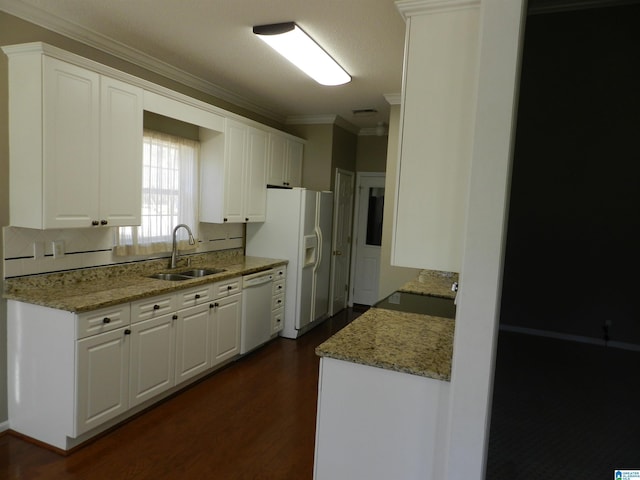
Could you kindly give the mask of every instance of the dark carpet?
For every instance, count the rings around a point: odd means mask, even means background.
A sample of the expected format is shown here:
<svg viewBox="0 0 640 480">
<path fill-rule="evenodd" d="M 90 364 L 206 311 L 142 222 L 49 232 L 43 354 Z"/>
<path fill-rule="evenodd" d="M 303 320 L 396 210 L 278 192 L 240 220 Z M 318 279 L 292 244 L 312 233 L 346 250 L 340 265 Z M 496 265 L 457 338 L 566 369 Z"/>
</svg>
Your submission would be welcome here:
<svg viewBox="0 0 640 480">
<path fill-rule="evenodd" d="M 486 480 L 527 480 L 614 479 L 614 469 L 640 469 L 640 352 L 631 351 L 508 332 L 500 332 L 497 355 Z"/>
</svg>

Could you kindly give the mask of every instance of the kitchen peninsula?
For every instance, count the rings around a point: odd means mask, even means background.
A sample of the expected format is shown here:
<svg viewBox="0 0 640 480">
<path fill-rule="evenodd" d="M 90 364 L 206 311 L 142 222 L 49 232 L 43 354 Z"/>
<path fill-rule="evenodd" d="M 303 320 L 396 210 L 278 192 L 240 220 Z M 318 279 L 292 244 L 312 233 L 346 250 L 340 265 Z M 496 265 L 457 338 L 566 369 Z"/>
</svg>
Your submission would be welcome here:
<svg viewBox="0 0 640 480">
<path fill-rule="evenodd" d="M 442 446 L 442 435 L 445 428 L 453 350 L 454 318 L 384 308 L 386 302 L 380 302 L 317 348 L 316 353 L 321 357 L 316 438 L 315 479 L 356 478 L 380 479 L 397 478 L 436 478 L 432 462 Z M 423 271 L 417 279 L 404 285 L 393 295 L 423 295 L 428 302 L 432 296 L 451 300 L 456 297 L 451 285 L 458 280 L 457 274 Z"/>
</svg>

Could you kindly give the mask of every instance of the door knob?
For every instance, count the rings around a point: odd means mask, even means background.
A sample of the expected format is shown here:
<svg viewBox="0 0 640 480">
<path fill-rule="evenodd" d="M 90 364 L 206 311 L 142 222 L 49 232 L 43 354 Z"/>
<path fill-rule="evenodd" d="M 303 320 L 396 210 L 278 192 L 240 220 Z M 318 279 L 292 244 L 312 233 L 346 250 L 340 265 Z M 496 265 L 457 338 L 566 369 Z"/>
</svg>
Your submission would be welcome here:
<svg viewBox="0 0 640 480">
<path fill-rule="evenodd" d="M 336 250 L 332 253 L 337 256 L 343 255 L 342 254 L 342 252 L 338 250 Z"/>
</svg>

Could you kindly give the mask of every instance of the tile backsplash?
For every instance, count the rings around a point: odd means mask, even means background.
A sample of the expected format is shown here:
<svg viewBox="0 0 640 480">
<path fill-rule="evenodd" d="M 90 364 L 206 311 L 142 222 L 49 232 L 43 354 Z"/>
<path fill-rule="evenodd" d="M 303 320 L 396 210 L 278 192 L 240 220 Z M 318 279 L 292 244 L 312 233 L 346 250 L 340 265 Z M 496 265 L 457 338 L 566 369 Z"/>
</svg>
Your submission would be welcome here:
<svg viewBox="0 0 640 480">
<path fill-rule="evenodd" d="M 4 258 L 4 274 L 5 278 L 78 269 L 90 267 L 126 263 L 154 258 L 169 257 L 169 253 L 146 257 L 118 257 L 113 254 L 114 236 L 116 231 L 112 228 L 62 229 L 42 230 L 28 229 L 16 227 L 3 227 Z M 199 223 L 197 250 L 188 253 L 202 253 L 244 247 L 244 224 L 217 224 Z M 61 242 L 65 255 L 54 256 L 54 242 Z"/>
</svg>

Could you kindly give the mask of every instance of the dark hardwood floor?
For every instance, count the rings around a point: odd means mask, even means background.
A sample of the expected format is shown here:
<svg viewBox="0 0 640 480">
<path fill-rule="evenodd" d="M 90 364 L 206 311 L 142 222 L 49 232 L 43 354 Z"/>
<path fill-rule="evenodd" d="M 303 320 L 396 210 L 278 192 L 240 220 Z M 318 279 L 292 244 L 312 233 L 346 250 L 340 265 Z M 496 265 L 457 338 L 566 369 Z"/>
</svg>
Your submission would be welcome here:
<svg viewBox="0 0 640 480">
<path fill-rule="evenodd" d="M 319 359 L 314 352 L 316 346 L 358 316 L 363 310 L 356 307 L 342 312 L 295 341 L 279 338 L 121 426 L 113 431 L 67 456 L 62 456 L 8 434 L 0 436 L 0 479 L 110 479 L 219 479 L 224 480 L 247 479 L 288 479 L 303 480 L 312 478 Z"/>
</svg>

